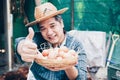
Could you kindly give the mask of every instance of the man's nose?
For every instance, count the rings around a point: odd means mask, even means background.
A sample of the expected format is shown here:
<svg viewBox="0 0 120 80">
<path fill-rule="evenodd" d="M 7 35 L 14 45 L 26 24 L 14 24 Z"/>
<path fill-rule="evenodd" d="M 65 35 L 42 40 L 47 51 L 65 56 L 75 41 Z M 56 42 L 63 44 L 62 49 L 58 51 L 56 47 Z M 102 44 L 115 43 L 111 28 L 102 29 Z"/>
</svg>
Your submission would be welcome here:
<svg viewBox="0 0 120 80">
<path fill-rule="evenodd" d="M 48 35 L 49 35 L 53 34 L 53 30 L 49 28 L 48 29 L 48 33 L 47 31 Z"/>
</svg>

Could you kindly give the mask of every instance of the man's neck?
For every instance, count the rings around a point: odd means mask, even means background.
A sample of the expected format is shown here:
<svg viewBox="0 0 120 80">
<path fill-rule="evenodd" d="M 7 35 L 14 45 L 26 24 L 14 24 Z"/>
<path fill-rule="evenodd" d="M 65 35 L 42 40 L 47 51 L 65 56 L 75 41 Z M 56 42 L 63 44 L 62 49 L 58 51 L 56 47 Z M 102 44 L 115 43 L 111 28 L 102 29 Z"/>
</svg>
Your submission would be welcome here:
<svg viewBox="0 0 120 80">
<path fill-rule="evenodd" d="M 62 47 L 65 43 L 66 39 L 65 34 L 64 36 L 60 42 L 52 45 L 53 48 L 58 47 L 60 47 L 62 44 Z"/>
</svg>

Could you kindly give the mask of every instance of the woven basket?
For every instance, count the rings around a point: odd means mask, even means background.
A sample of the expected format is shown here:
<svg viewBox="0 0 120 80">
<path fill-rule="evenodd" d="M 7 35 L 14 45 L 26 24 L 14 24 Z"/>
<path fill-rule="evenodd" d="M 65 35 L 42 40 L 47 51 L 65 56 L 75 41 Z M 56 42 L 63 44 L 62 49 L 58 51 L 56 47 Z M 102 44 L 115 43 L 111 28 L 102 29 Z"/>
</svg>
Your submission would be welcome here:
<svg viewBox="0 0 120 80">
<path fill-rule="evenodd" d="M 71 65 L 76 64 L 77 59 L 75 58 L 69 58 L 71 59 L 68 58 L 66 59 L 59 60 L 55 59 L 35 59 L 35 62 L 39 64 L 40 65 L 50 67 L 58 67 L 56 68 L 66 67 Z"/>
</svg>

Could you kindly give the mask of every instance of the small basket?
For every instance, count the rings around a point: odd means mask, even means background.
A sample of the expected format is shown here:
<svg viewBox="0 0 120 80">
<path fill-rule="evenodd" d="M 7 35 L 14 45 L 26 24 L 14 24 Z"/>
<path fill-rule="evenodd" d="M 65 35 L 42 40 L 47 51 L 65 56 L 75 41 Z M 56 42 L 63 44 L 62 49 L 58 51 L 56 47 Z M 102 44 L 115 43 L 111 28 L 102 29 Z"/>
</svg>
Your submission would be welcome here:
<svg viewBox="0 0 120 80">
<path fill-rule="evenodd" d="M 35 62 L 39 64 L 40 65 L 50 67 L 54 67 L 58 68 L 65 67 L 75 64 L 76 64 L 76 60 L 77 62 L 76 58 L 69 58 L 60 60 L 54 59 L 35 59 Z"/>
</svg>

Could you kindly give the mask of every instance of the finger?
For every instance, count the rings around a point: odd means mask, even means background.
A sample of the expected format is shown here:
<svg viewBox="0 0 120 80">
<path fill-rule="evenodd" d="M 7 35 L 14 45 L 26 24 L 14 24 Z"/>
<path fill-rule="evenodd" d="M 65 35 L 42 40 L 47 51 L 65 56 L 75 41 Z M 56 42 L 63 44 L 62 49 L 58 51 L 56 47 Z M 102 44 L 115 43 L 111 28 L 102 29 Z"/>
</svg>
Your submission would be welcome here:
<svg viewBox="0 0 120 80">
<path fill-rule="evenodd" d="M 21 55 L 22 60 L 27 62 L 31 62 L 34 61 L 35 57 L 36 59 L 36 55 L 32 55 L 24 54 L 25 55 Z"/>
<path fill-rule="evenodd" d="M 23 43 L 23 48 L 26 47 L 32 49 L 37 49 L 37 44 L 36 44 L 32 42 L 27 40 L 28 41 L 25 41 L 24 45 Z"/>
<path fill-rule="evenodd" d="M 26 40 L 31 40 L 31 42 L 34 36 L 34 32 L 32 28 L 31 27 L 28 29 L 29 33 L 26 38 Z"/>
<path fill-rule="evenodd" d="M 30 58 L 22 58 L 23 61 L 30 62 L 34 61 L 34 59 Z"/>
<path fill-rule="evenodd" d="M 23 53 L 30 54 L 37 54 L 37 50 L 36 49 L 32 49 L 28 48 L 24 47 L 26 48 L 22 48 L 23 52 Z"/>
<path fill-rule="evenodd" d="M 22 55 L 22 58 L 26 59 L 30 59 L 34 60 L 37 56 L 37 54 L 26 54 Z"/>
</svg>

